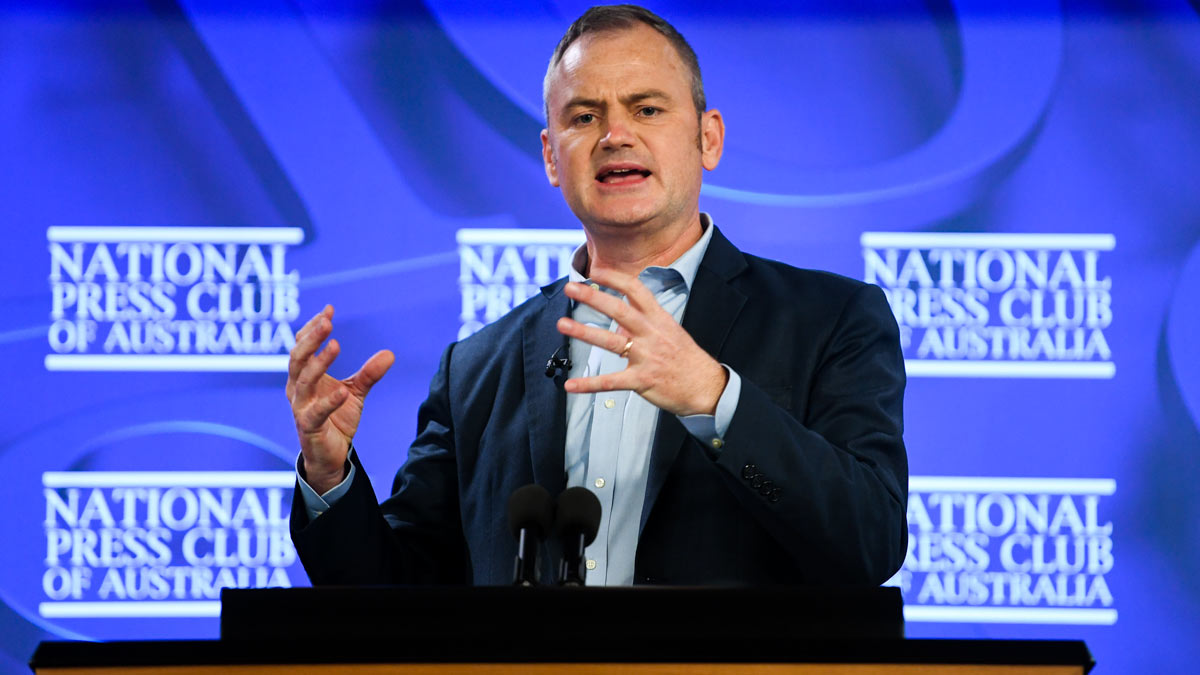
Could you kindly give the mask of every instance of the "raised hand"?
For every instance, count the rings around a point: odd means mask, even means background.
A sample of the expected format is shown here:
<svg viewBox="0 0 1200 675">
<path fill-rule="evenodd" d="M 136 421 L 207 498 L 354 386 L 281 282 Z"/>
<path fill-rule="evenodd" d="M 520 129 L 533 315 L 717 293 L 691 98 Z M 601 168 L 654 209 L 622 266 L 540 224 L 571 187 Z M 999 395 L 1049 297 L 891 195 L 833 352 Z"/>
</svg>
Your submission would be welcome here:
<svg viewBox="0 0 1200 675">
<path fill-rule="evenodd" d="M 296 335 L 296 342 L 290 354 L 286 393 L 292 409 L 302 452 L 307 482 L 321 495 L 342 481 L 344 477 L 344 466 L 351 440 L 356 432 L 367 393 L 384 375 L 394 362 L 393 352 L 386 350 L 379 351 L 369 358 L 358 371 L 346 379 L 338 380 L 328 374 L 327 370 L 340 351 L 340 346 L 336 339 L 329 340 L 324 349 L 316 352 L 332 331 L 333 306 L 327 304 L 322 311 L 309 320 Z"/>
<path fill-rule="evenodd" d="M 623 293 L 629 303 L 580 283 L 568 283 L 564 291 L 572 299 L 585 304 L 616 320 L 619 330 L 614 332 L 583 324 L 566 317 L 559 319 L 557 326 L 559 332 L 627 358 L 627 367 L 622 371 L 583 378 L 571 378 L 563 384 L 568 393 L 586 393 L 616 390 L 632 390 L 659 408 L 677 415 L 713 414 L 729 376 L 718 362 L 695 343 L 691 337 L 657 301 L 654 296 L 638 278 L 612 271 L 594 270 L 591 281 Z"/>
</svg>

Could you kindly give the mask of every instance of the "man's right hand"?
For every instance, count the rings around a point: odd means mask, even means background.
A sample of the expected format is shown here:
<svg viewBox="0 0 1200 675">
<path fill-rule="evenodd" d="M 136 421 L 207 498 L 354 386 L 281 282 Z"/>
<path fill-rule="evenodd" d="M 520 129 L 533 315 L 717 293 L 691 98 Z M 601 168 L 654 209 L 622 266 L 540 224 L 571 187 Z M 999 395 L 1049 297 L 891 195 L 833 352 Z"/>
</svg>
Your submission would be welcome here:
<svg viewBox="0 0 1200 675">
<path fill-rule="evenodd" d="M 365 397 L 373 385 L 380 380 L 395 361 L 392 351 L 382 350 L 370 357 L 356 373 L 343 380 L 334 379 L 326 371 L 341 350 L 337 340 L 331 340 L 320 353 L 315 353 L 332 331 L 333 306 L 327 304 L 323 310 L 311 319 L 296 335 L 296 342 L 290 354 L 286 393 L 291 405 L 299 438 L 307 482 L 319 494 L 323 494 L 341 482 L 345 477 L 344 467 L 350 444 L 359 423 Z"/>
</svg>

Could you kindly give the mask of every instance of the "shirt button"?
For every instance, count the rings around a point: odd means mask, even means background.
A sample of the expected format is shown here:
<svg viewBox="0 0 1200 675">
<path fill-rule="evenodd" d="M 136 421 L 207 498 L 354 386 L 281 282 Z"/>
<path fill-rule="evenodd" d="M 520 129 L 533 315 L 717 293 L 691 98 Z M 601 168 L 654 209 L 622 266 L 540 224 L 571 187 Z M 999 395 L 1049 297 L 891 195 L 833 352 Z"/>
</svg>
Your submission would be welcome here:
<svg viewBox="0 0 1200 675">
<path fill-rule="evenodd" d="M 597 291 L 601 290 L 599 284 L 593 282 L 589 284 L 592 289 Z"/>
<path fill-rule="evenodd" d="M 605 480 L 601 477 L 595 479 L 594 484 L 596 488 L 603 488 L 606 484 Z"/>
<path fill-rule="evenodd" d="M 711 444 L 714 449 L 719 449 L 723 447 L 723 441 L 719 438 L 714 438 L 711 440 Z"/>
<path fill-rule="evenodd" d="M 606 399 L 604 402 L 604 406 L 609 409 L 610 409 L 614 408 L 615 404 L 615 400 L 610 398 L 611 399 Z"/>
<path fill-rule="evenodd" d="M 585 565 L 587 570 L 595 570 L 597 566 L 596 560 L 591 559 L 587 559 Z"/>
</svg>

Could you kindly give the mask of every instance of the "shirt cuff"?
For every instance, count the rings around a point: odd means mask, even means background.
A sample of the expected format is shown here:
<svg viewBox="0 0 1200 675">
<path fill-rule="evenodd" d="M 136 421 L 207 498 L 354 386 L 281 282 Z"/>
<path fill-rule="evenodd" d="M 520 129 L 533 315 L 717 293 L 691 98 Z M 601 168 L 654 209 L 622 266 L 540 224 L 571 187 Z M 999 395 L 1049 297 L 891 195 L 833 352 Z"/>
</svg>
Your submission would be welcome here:
<svg viewBox="0 0 1200 675">
<path fill-rule="evenodd" d="M 723 438 L 735 413 L 740 394 L 741 385 L 740 376 L 727 365 L 721 364 L 728 374 L 728 380 L 721 396 L 718 401 L 714 415 L 700 414 L 677 417 L 691 435 L 704 444 L 714 456 L 719 455 L 723 444 Z"/>
<path fill-rule="evenodd" d="M 349 489 L 355 475 L 356 469 L 348 454 L 346 462 L 347 469 L 346 476 L 343 481 L 322 495 L 320 495 L 307 483 L 303 469 L 303 457 L 301 453 L 296 460 L 296 471 L 299 488 L 310 523 L 335 504 Z M 355 453 L 352 447 L 349 452 Z"/>
</svg>

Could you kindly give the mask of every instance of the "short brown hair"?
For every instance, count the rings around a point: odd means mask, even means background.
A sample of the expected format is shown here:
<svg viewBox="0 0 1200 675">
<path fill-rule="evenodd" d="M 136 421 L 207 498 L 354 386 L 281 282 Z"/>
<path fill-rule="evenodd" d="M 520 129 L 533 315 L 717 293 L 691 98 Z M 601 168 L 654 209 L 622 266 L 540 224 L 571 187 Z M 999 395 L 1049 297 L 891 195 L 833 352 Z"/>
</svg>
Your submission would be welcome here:
<svg viewBox="0 0 1200 675">
<path fill-rule="evenodd" d="M 700 68 L 696 54 L 684 37 L 668 22 L 649 10 L 636 5 L 624 4 L 618 5 L 595 6 L 589 9 L 569 26 L 554 51 L 544 79 L 543 92 L 544 111 L 547 123 L 549 119 L 548 96 L 551 73 L 560 62 L 565 52 L 575 41 L 587 34 L 614 31 L 631 28 L 639 23 L 647 25 L 666 37 L 690 72 L 692 98 L 697 114 L 702 114 L 707 108 Z"/>
</svg>

